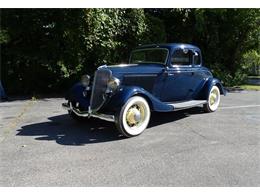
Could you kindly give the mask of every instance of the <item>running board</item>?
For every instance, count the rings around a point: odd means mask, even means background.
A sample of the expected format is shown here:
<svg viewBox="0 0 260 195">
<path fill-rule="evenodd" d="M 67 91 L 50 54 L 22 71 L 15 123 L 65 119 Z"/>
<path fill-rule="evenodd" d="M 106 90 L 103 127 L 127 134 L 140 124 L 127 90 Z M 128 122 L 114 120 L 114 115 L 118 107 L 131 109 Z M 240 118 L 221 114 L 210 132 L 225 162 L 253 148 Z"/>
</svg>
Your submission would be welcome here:
<svg viewBox="0 0 260 195">
<path fill-rule="evenodd" d="M 167 104 L 173 106 L 174 110 L 180 110 L 190 108 L 195 106 L 202 105 L 208 102 L 205 100 L 190 100 L 192 101 L 178 102 L 173 103 L 169 103 Z"/>
</svg>

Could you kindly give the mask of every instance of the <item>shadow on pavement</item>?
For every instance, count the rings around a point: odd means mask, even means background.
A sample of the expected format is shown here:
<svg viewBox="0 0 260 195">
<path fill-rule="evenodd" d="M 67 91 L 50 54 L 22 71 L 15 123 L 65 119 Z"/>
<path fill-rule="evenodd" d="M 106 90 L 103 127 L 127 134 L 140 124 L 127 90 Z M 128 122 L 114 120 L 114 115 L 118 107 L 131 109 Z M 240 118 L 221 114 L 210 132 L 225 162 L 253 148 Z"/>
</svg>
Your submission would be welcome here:
<svg viewBox="0 0 260 195">
<path fill-rule="evenodd" d="M 114 123 L 104 121 L 97 119 L 93 119 L 80 122 L 74 121 L 69 115 L 65 114 L 47 118 L 51 121 L 45 122 L 32 124 L 20 127 L 22 128 L 18 130 L 17 136 L 34 136 L 36 140 L 47 141 L 56 141 L 56 143 L 63 145 L 73 145 L 78 146 L 88 144 L 107 142 L 121 140 L 126 138 L 119 134 L 115 127 Z M 199 114 L 204 113 L 202 109 L 198 107 L 187 110 L 168 113 L 153 113 L 149 126 L 147 130 L 152 127 L 158 126 L 162 124 L 173 122 L 184 118 L 194 114 Z"/>
<path fill-rule="evenodd" d="M 68 114 L 60 115 L 50 117 L 48 122 L 36 123 L 24 126 L 18 130 L 17 136 L 36 136 L 35 140 L 55 141 L 59 144 L 64 145 L 82 145 L 102 142 L 113 141 L 123 139 L 116 130 L 116 129 L 113 123 L 108 122 L 96 119 L 93 119 L 79 122 L 72 119 Z"/>
<path fill-rule="evenodd" d="M 203 114 L 205 113 L 201 107 L 195 107 L 186 110 L 182 110 L 173 112 L 156 112 L 152 114 L 149 126 L 147 127 L 153 127 L 161 125 L 166 123 L 170 123 L 175 121 L 180 120 L 187 117 L 191 115 L 198 114 Z"/>
</svg>

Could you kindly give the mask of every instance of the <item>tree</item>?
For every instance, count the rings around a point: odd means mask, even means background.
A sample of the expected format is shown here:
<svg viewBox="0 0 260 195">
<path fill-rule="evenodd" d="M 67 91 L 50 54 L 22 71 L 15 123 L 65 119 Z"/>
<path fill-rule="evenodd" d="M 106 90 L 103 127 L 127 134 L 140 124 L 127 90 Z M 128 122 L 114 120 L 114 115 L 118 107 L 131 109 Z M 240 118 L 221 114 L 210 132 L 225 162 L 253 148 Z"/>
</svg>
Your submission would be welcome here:
<svg viewBox="0 0 260 195">
<path fill-rule="evenodd" d="M 97 66 L 104 64 L 127 63 L 130 51 L 140 44 L 153 43 L 176 42 L 192 43 L 200 47 L 203 53 L 204 64 L 211 69 L 215 75 L 224 81 L 225 85 L 233 85 L 243 81 L 247 73 L 243 67 L 246 67 L 243 58 L 248 51 L 259 51 L 260 9 L 1 9 L 1 18 L 0 40 L 1 48 L 2 81 L 8 93 L 27 93 L 61 91 L 65 90 L 83 74 L 87 73 L 92 74 Z"/>
</svg>

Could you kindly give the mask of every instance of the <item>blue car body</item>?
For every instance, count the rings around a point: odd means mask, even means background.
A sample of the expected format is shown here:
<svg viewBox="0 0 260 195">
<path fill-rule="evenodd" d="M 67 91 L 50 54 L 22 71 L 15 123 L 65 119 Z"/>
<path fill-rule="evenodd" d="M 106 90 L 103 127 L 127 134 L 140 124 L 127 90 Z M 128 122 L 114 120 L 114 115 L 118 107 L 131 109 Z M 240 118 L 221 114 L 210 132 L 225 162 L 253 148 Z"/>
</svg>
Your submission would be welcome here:
<svg viewBox="0 0 260 195">
<path fill-rule="evenodd" d="M 202 57 L 200 49 L 194 45 L 173 43 L 171 44 L 160 44 L 146 45 L 138 47 L 137 50 L 142 50 L 154 48 L 167 50 L 167 58 L 164 64 L 151 63 L 147 64 L 140 63 L 108 66 L 104 65 L 98 68 L 98 71 L 103 70 L 108 70 L 112 75 L 120 81 L 120 86 L 116 91 L 110 94 L 100 94 L 99 97 L 93 95 L 93 81 L 88 88 L 84 87 L 82 83 L 80 82 L 74 85 L 67 94 L 66 99 L 74 104 L 71 106 L 77 106 L 81 112 L 94 112 L 110 114 L 116 113 L 127 101 L 131 97 L 137 95 L 144 97 L 147 101 L 152 111 L 167 112 L 177 110 L 173 103 L 194 100 L 207 100 L 211 87 L 216 85 L 219 89 L 221 94 L 225 95 L 226 92 L 220 81 L 212 76 L 211 72 L 206 67 L 202 66 Z M 171 62 L 174 52 L 180 49 L 195 52 L 197 59 L 196 65 L 193 60 L 191 64 L 183 65 L 173 65 Z M 101 102 L 99 106 L 95 108 L 91 108 L 91 101 L 95 101 L 96 97 Z"/>
</svg>

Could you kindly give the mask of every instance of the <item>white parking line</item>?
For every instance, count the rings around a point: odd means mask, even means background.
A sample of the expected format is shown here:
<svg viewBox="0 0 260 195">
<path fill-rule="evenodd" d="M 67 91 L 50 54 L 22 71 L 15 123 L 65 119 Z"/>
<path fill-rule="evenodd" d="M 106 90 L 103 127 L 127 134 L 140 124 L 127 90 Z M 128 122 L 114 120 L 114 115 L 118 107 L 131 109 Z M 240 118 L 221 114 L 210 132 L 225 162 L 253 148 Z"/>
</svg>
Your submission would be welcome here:
<svg viewBox="0 0 260 195">
<path fill-rule="evenodd" d="M 260 107 L 260 105 L 246 105 L 242 106 L 235 106 L 223 107 L 219 107 L 219 109 L 230 109 L 243 108 L 257 107 Z"/>
</svg>

